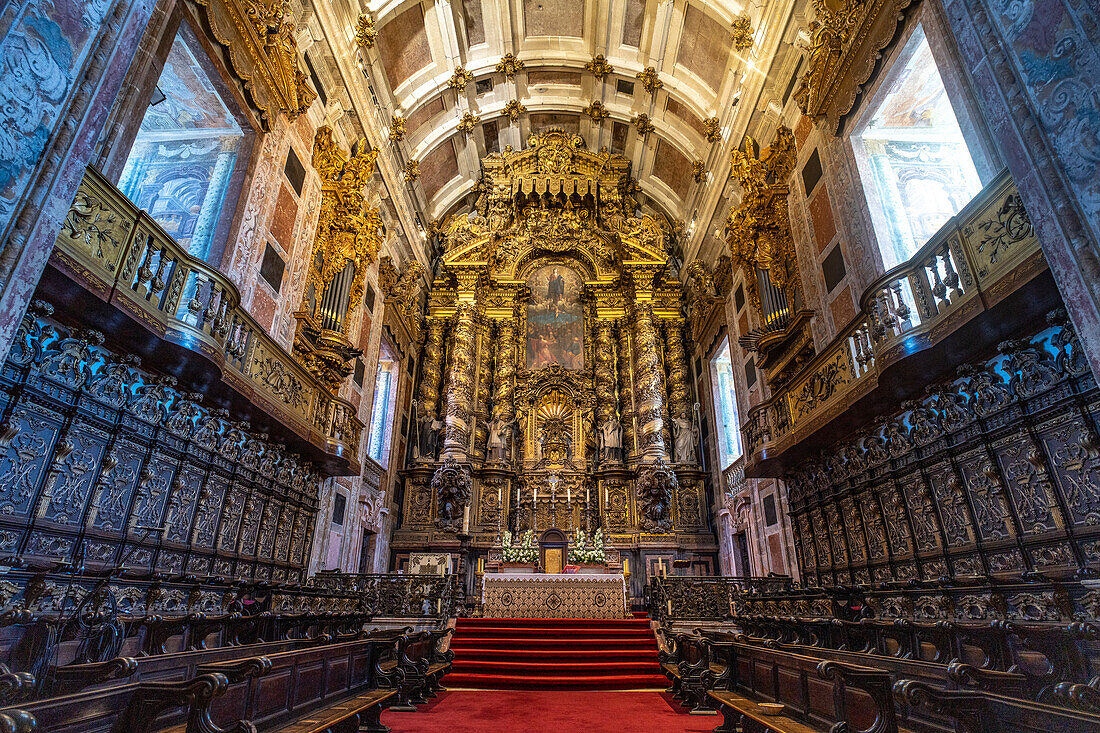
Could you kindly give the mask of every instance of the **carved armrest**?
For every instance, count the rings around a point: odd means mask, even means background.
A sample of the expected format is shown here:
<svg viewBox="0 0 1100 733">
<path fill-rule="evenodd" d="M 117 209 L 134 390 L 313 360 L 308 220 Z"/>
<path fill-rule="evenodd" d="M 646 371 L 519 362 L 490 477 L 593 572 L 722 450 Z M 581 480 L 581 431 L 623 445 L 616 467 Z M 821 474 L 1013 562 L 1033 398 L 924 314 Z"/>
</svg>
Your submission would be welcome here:
<svg viewBox="0 0 1100 733">
<path fill-rule="evenodd" d="M 1026 691 L 1026 678 L 1022 675 L 1017 673 L 983 669 L 954 659 L 948 664 L 947 671 L 948 678 L 961 687 L 971 687 L 1000 694 L 1011 696 L 1022 694 Z"/>
<path fill-rule="evenodd" d="M 200 675 L 190 680 L 179 682 L 143 682 L 134 691 L 120 721 L 123 725 L 119 729 L 129 733 L 152 733 L 158 716 L 173 708 L 187 708 L 187 733 L 258 733 L 255 725 L 249 721 L 238 720 L 225 729 L 217 726 L 210 717 L 210 707 L 212 699 L 225 693 L 229 685 L 227 677 L 219 672 Z"/>
<path fill-rule="evenodd" d="M 848 724 L 848 729 L 854 733 L 896 733 L 898 729 L 894 704 L 891 693 L 891 678 L 887 672 L 877 669 L 852 666 L 834 661 L 822 661 L 817 666 L 817 674 L 822 679 L 834 681 L 834 702 L 839 722 Z M 848 719 L 847 710 L 847 696 L 844 690 L 848 687 L 858 689 L 867 693 L 872 700 L 876 710 L 875 720 L 868 729 L 858 730 Z"/>
<path fill-rule="evenodd" d="M 263 656 L 231 662 L 223 662 L 197 666 L 196 670 L 199 674 L 212 673 L 218 673 L 224 675 L 228 680 L 229 684 L 236 684 L 251 678 L 264 676 L 271 670 L 272 666 L 270 659 Z"/>
<path fill-rule="evenodd" d="M 975 691 L 949 690 L 912 679 L 901 679 L 894 684 L 893 691 L 897 701 L 905 705 L 916 708 L 924 707 L 934 713 L 953 718 L 959 723 L 962 729 L 971 733 L 979 733 L 982 729 L 981 718 L 986 706 L 986 699 L 983 693 Z"/>
<path fill-rule="evenodd" d="M 1062 682 L 1054 686 L 1051 695 L 1054 703 L 1091 713 L 1100 713 L 1100 678 L 1095 678 L 1086 684 Z"/>
<path fill-rule="evenodd" d="M 45 687 L 49 695 L 59 695 L 77 692 L 87 687 L 110 680 L 127 678 L 137 671 L 137 661 L 130 657 L 117 657 L 103 662 L 68 665 L 50 668 L 47 674 Z"/>
<path fill-rule="evenodd" d="M 20 710 L 9 710 L 0 714 L 0 731 L 4 731 L 4 733 L 33 733 L 38 730 L 38 726 L 37 721 L 33 715 L 28 712 Z"/>
<path fill-rule="evenodd" d="M 9 705 L 27 698 L 35 692 L 36 682 L 33 674 L 29 672 L 12 672 L 5 664 L 0 664 L 0 705 Z"/>
</svg>

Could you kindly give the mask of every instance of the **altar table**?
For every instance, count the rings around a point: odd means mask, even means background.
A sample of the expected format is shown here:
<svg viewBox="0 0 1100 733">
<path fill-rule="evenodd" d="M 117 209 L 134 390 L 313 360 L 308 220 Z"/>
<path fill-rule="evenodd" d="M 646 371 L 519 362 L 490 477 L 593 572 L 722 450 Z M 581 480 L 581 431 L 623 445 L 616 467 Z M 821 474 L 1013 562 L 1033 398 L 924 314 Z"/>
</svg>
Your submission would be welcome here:
<svg viewBox="0 0 1100 733">
<path fill-rule="evenodd" d="M 617 619 L 627 618 L 624 579 L 623 575 L 519 573 L 488 573 L 483 576 L 482 607 L 483 616 L 489 618 L 562 618 Z"/>
</svg>

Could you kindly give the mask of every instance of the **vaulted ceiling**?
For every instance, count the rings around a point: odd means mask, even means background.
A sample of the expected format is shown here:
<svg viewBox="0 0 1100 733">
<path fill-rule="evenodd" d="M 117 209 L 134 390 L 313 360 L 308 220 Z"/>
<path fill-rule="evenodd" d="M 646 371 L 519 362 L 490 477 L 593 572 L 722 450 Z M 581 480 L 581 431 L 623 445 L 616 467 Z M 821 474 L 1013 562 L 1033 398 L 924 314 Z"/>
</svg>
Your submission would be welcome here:
<svg viewBox="0 0 1100 733">
<path fill-rule="evenodd" d="M 647 208 L 685 226 L 684 255 L 693 256 L 714 243 L 712 222 L 723 220 L 728 210 L 729 152 L 759 114 L 761 94 L 775 65 L 777 50 L 783 55 L 793 0 L 765 0 L 750 4 L 734 0 L 401 0 L 365 2 L 336 0 L 314 3 L 350 101 L 373 143 L 392 153 L 382 169 L 392 194 L 402 190 L 418 227 L 469 207 L 483 157 L 509 146 L 522 149 L 529 134 L 556 126 L 582 135 L 591 150 L 605 147 L 630 159 Z M 356 25 L 364 14 L 373 21 L 374 36 L 362 46 L 355 39 Z M 389 135 L 395 118 L 404 118 L 404 137 Z M 412 160 L 420 175 L 410 180 L 403 175 Z"/>
</svg>

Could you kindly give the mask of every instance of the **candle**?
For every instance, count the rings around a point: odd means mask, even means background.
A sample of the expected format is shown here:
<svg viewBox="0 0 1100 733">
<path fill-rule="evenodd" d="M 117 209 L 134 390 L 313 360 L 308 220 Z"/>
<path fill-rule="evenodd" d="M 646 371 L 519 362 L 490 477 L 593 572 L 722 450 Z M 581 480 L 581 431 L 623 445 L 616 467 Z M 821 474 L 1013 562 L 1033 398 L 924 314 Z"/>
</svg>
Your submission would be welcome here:
<svg viewBox="0 0 1100 733">
<path fill-rule="evenodd" d="M 516 490 L 516 506 L 518 506 L 520 502 L 521 499 L 520 494 L 520 488 L 518 484 L 517 483 Z"/>
<path fill-rule="evenodd" d="M 502 504 L 502 487 L 498 485 L 498 506 L 499 508 Z"/>
<path fill-rule="evenodd" d="M 629 575 L 629 570 L 628 559 L 624 558 L 622 562 L 624 575 Z"/>
<path fill-rule="evenodd" d="M 463 521 L 463 525 L 462 527 L 463 533 L 468 533 L 469 527 L 469 518 L 470 508 L 468 504 L 464 508 Z"/>
<path fill-rule="evenodd" d="M 585 500 L 586 508 L 590 502 L 590 489 L 587 485 L 585 488 Z"/>
<path fill-rule="evenodd" d="M 483 573 L 484 571 L 484 558 L 478 558 L 477 568 L 479 573 Z"/>
<path fill-rule="evenodd" d="M 567 485 L 567 503 L 571 503 L 571 490 L 570 486 Z"/>
<path fill-rule="evenodd" d="M 537 486 L 533 485 L 532 491 L 533 501 L 535 503 L 537 503 Z"/>
</svg>

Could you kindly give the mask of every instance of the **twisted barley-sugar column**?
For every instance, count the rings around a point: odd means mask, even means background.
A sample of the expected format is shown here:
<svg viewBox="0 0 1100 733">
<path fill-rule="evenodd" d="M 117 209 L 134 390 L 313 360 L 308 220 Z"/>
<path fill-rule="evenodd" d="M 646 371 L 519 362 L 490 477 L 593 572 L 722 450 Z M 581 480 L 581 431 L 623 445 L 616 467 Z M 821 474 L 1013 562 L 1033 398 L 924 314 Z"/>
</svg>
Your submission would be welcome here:
<svg viewBox="0 0 1100 733">
<path fill-rule="evenodd" d="M 493 401 L 495 414 L 505 421 L 513 420 L 515 414 L 514 403 L 514 384 L 516 368 L 516 322 L 514 318 L 506 318 L 497 322 L 498 332 L 495 344 L 496 348 L 495 380 Z"/>
<path fill-rule="evenodd" d="M 674 419 L 682 414 L 691 420 L 692 406 L 688 381 L 688 366 L 686 352 L 684 347 L 683 332 L 684 320 L 680 318 L 675 318 L 665 322 L 666 350 L 666 357 L 668 377 L 668 396 L 670 417 Z"/>
<path fill-rule="evenodd" d="M 464 460 L 469 442 L 473 393 L 475 328 L 477 312 L 476 302 L 460 299 L 456 307 L 455 324 L 452 339 L 452 354 L 447 380 L 447 400 L 445 421 L 443 455 L 452 456 Z"/>
<path fill-rule="evenodd" d="M 638 415 L 637 419 L 639 446 L 643 462 L 654 462 L 660 458 L 668 459 L 666 445 L 662 435 L 663 425 L 662 415 L 664 404 L 664 383 L 661 365 L 657 350 L 657 335 L 651 303 L 643 301 L 634 305 L 635 390 Z"/>
<path fill-rule="evenodd" d="M 490 418 L 489 402 L 492 385 L 492 331 L 493 323 L 491 319 L 485 318 L 480 321 L 478 353 L 478 371 L 476 401 L 477 413 L 474 431 L 473 452 L 478 458 L 484 458 L 486 454 L 486 443 L 488 435 L 487 424 Z"/>
<path fill-rule="evenodd" d="M 636 452 L 638 444 L 634 418 L 634 401 L 633 372 L 630 360 L 630 328 L 626 319 L 615 321 L 615 327 L 617 331 L 617 364 L 619 380 L 620 418 L 624 433 L 624 439 L 623 452 L 624 458 L 632 457 Z"/>
<path fill-rule="evenodd" d="M 607 320 L 595 320 L 596 353 L 595 374 L 595 385 L 597 401 L 596 414 L 597 418 L 596 424 L 597 430 L 615 415 L 615 407 L 614 352 L 612 336 L 612 322 Z"/>
<path fill-rule="evenodd" d="M 421 378 L 419 398 L 420 416 L 427 415 L 435 415 L 439 404 L 441 382 L 442 384 L 443 338 L 445 323 L 444 319 L 438 318 L 429 319 L 427 339 L 425 343 L 421 368 Z"/>
</svg>

